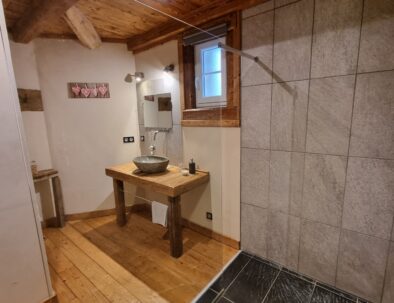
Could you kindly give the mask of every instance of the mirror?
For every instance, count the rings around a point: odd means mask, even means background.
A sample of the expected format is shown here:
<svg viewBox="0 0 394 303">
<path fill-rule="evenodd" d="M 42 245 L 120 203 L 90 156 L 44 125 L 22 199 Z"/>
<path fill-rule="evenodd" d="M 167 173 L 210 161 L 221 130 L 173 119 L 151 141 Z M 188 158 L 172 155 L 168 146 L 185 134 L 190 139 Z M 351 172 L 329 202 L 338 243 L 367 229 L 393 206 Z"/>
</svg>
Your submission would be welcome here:
<svg viewBox="0 0 394 303">
<path fill-rule="evenodd" d="M 166 94 L 147 95 L 143 96 L 143 106 L 144 122 L 144 126 L 147 128 L 164 129 L 168 129 L 172 128 L 172 110 L 171 93 L 164 93 Z"/>
</svg>

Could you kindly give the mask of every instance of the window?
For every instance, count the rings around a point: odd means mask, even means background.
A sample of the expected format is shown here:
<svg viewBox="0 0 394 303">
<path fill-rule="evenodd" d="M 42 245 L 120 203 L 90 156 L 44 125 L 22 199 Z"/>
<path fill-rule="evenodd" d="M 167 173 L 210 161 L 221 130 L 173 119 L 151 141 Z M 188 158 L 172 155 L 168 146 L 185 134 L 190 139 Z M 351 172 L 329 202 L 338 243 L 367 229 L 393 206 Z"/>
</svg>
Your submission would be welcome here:
<svg viewBox="0 0 394 303">
<path fill-rule="evenodd" d="M 203 24 L 200 27 L 220 38 L 212 40 L 212 36 L 192 29 L 181 34 L 178 39 L 179 68 L 180 72 L 180 90 L 182 106 L 182 118 L 181 125 L 186 126 L 213 127 L 240 127 L 240 57 L 217 47 L 219 41 L 237 49 L 241 49 L 241 37 L 240 33 L 241 15 L 238 11 Z"/>
<path fill-rule="evenodd" d="M 226 87 L 226 57 L 222 50 L 218 46 L 218 42 L 226 43 L 224 39 L 217 39 L 195 45 L 195 78 L 196 100 L 196 108 L 226 106 L 227 102 Z"/>
</svg>

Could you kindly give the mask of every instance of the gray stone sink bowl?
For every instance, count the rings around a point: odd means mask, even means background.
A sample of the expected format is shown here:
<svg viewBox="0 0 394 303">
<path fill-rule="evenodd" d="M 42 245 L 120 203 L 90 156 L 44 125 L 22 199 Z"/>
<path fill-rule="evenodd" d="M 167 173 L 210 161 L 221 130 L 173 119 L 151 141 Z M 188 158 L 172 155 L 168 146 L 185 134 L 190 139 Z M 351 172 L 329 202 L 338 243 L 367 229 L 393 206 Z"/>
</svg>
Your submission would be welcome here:
<svg viewBox="0 0 394 303">
<path fill-rule="evenodd" d="M 145 173 L 157 173 L 164 172 L 166 169 L 169 163 L 169 159 L 168 158 L 159 156 L 150 155 L 148 156 L 140 156 L 133 159 L 134 164 L 138 167 L 139 170 Z"/>
</svg>

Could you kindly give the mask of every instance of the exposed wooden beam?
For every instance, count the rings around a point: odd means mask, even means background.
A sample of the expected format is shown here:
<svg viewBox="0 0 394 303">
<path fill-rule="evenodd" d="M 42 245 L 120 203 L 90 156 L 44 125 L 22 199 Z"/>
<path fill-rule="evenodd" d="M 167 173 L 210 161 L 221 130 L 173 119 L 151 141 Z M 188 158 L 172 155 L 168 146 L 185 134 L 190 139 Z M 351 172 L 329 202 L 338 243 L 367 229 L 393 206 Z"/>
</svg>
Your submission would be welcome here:
<svg viewBox="0 0 394 303">
<path fill-rule="evenodd" d="M 82 44 L 90 49 L 94 49 L 99 47 L 102 43 L 101 39 L 90 20 L 75 6 L 71 6 L 66 12 L 64 18 L 79 40 Z"/>
<path fill-rule="evenodd" d="M 52 20 L 56 20 L 56 18 L 61 18 L 68 9 L 78 2 L 78 0 L 42 0 L 40 4 L 32 7 L 32 9 L 28 11 L 17 21 L 12 30 L 12 35 L 15 42 L 27 43 L 36 37 L 39 36 L 45 27 L 45 25 L 50 23 Z"/>
<path fill-rule="evenodd" d="M 188 23 L 197 26 L 230 13 L 241 10 L 269 1 L 270 0 L 214 0 L 209 4 L 192 11 L 186 15 L 179 18 Z M 181 22 L 175 21 L 170 21 L 157 28 L 155 28 L 145 33 L 134 36 L 128 40 L 128 49 L 136 53 L 142 51 L 160 44 L 175 38 L 180 33 L 189 27 Z"/>
</svg>

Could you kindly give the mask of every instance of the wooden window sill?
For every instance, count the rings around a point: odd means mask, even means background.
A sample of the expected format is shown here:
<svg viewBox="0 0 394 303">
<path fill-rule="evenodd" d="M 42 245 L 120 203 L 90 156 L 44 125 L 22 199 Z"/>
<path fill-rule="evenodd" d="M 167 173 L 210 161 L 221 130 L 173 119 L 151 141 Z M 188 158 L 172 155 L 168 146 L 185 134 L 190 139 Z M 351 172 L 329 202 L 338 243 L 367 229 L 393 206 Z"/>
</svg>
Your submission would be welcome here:
<svg viewBox="0 0 394 303">
<path fill-rule="evenodd" d="M 195 73 L 195 61 L 194 46 L 188 45 L 184 46 L 183 41 L 183 36 L 181 35 L 178 41 L 178 47 L 180 79 L 180 94 L 182 105 L 182 119 L 181 124 L 184 126 L 207 127 L 240 127 L 240 57 L 226 51 L 227 87 L 227 107 L 201 108 L 196 108 Z M 226 44 L 237 49 L 241 49 L 241 36 L 240 32 L 241 12 L 237 12 L 212 21 L 209 24 L 205 24 L 206 27 L 212 26 L 226 22 L 228 31 L 226 37 Z"/>
<path fill-rule="evenodd" d="M 240 127 L 239 114 L 239 107 L 217 107 L 215 108 L 207 108 L 189 109 L 183 110 L 183 119 L 181 122 L 182 126 L 187 126 L 210 127 Z"/>
</svg>

